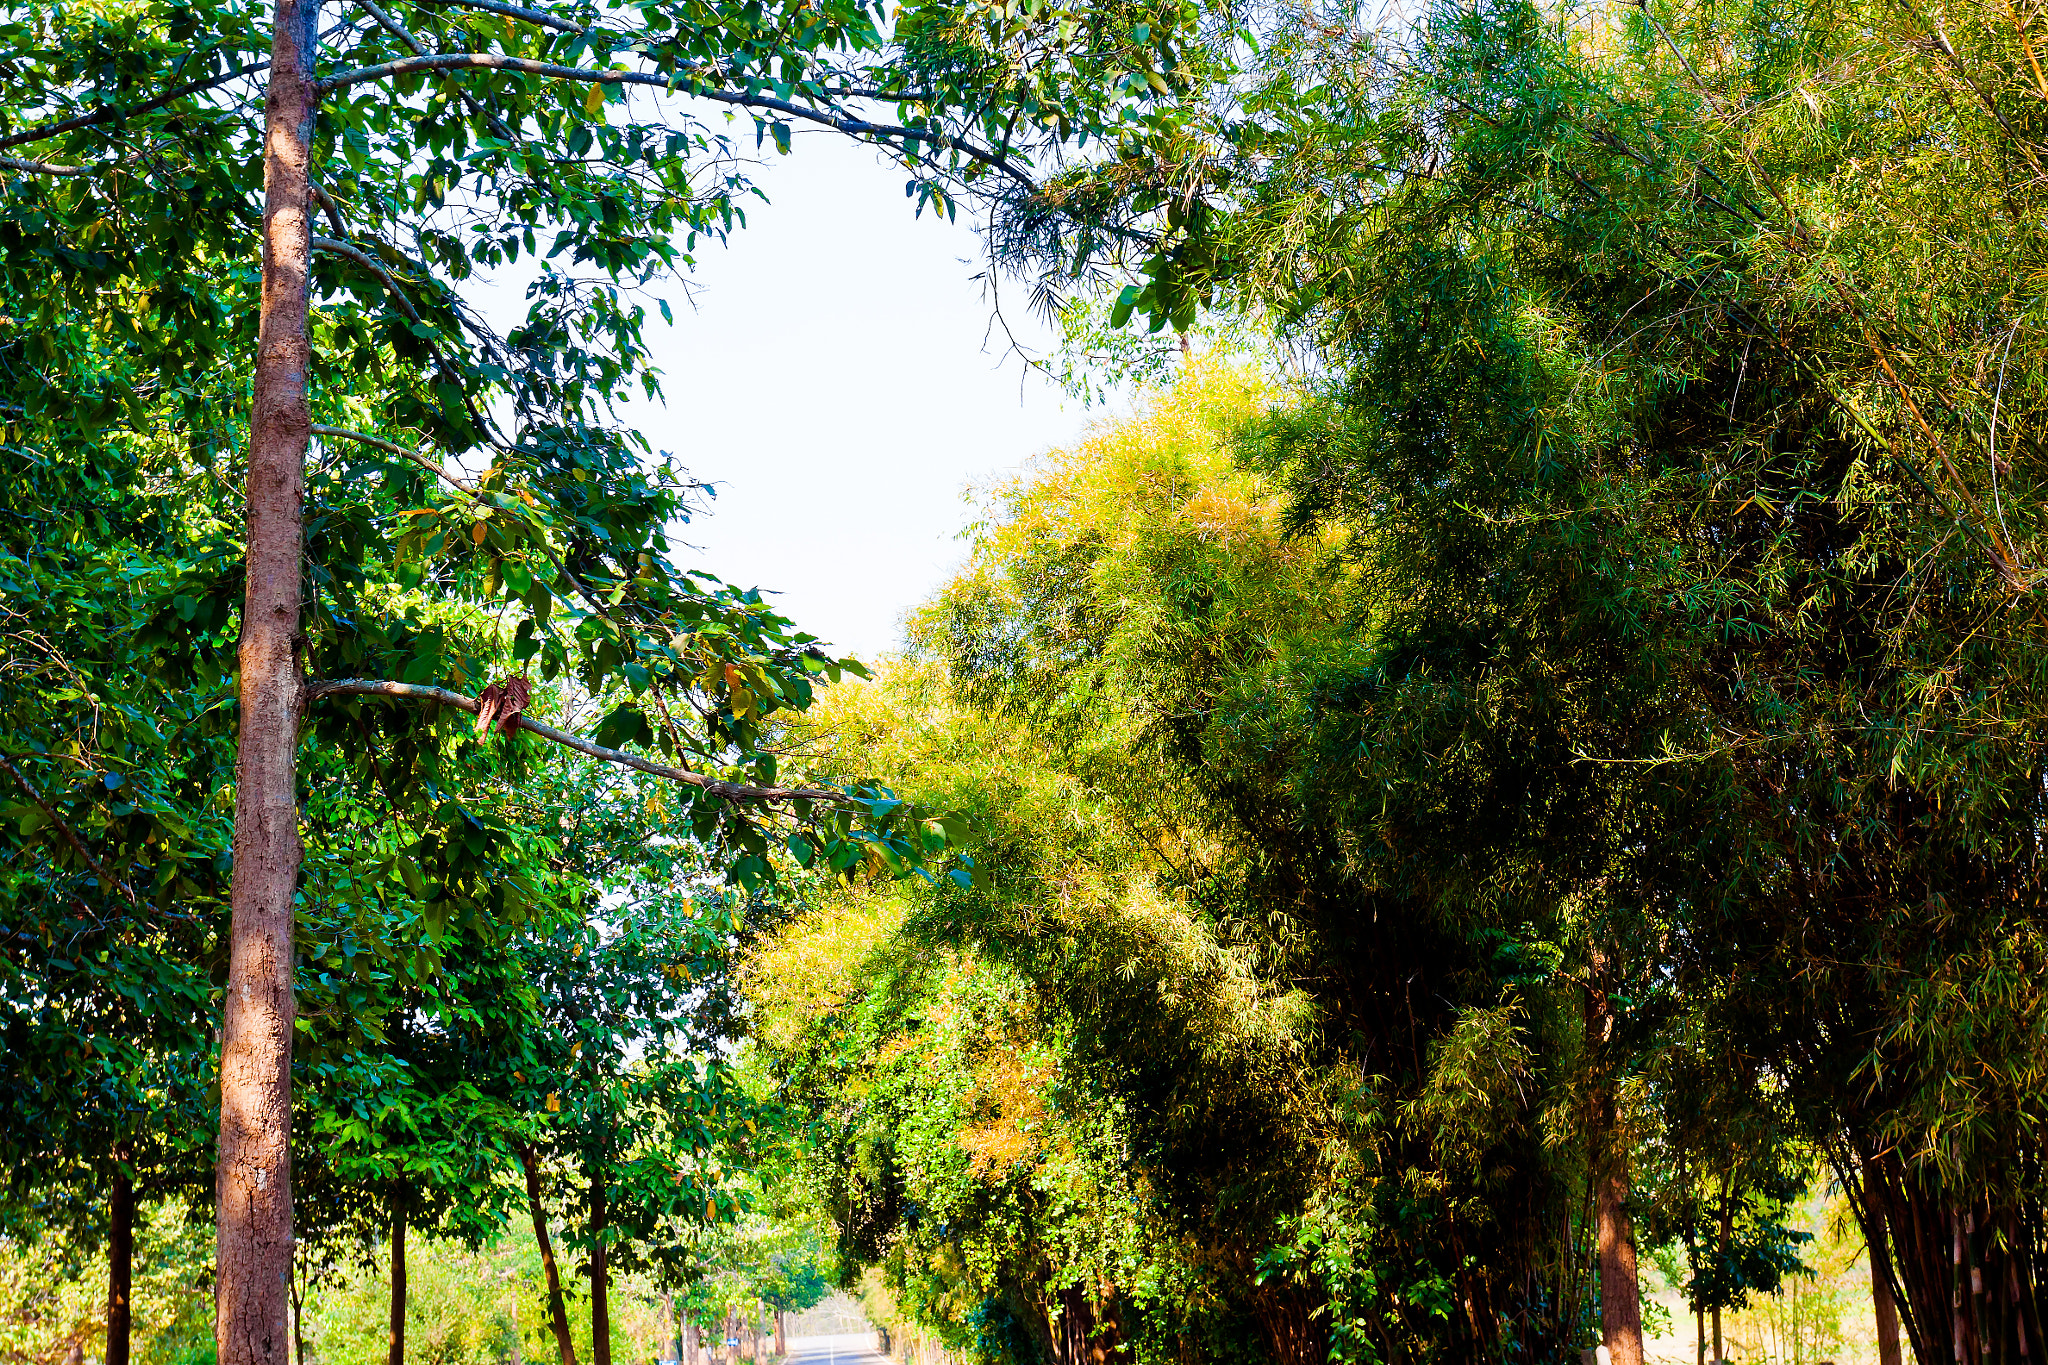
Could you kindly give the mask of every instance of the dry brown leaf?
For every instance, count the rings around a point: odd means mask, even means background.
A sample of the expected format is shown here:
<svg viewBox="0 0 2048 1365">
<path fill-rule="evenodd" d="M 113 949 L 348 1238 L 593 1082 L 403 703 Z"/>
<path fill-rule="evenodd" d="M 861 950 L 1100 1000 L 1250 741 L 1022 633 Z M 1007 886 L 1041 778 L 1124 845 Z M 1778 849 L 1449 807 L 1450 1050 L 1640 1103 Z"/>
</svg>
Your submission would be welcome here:
<svg viewBox="0 0 2048 1365">
<path fill-rule="evenodd" d="M 481 705 L 478 715 L 477 732 L 482 733 L 495 722 L 502 733 L 510 734 L 516 729 L 517 719 L 530 703 L 532 691 L 530 681 L 522 676 L 503 680 L 486 688 L 480 696 Z"/>
</svg>

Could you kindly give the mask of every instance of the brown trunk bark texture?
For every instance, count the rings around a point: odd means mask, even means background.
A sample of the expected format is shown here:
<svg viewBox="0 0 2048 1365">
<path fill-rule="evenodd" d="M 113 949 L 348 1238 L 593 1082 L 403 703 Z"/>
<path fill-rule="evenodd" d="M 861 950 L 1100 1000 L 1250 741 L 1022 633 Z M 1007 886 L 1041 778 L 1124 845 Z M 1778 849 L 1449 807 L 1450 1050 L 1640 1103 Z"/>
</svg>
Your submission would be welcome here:
<svg viewBox="0 0 2048 1365">
<path fill-rule="evenodd" d="M 1596 1210 L 1603 1341 L 1608 1350 L 1611 1365 L 1644 1365 L 1640 1294 L 1636 1253 L 1624 1203 L 1628 1189 L 1621 1171 L 1621 1154 L 1611 1153 L 1598 1183 Z"/>
<path fill-rule="evenodd" d="M 106 1345 L 103 1365 L 129 1365 L 131 1333 L 131 1299 L 134 1211 L 134 1193 L 132 1181 L 125 1171 L 117 1168 L 110 1197 L 109 1286 L 106 1316 Z"/>
<path fill-rule="evenodd" d="M 300 628 L 303 464 L 310 433 L 308 312 L 310 153 L 318 97 L 312 81 L 319 0 L 277 0 L 266 106 L 261 301 L 246 479 L 247 529 L 245 593 L 239 647 L 239 723 L 231 896 L 231 941 L 220 1059 L 221 1118 L 217 1162 L 216 1342 L 219 1365 L 289 1365 L 288 1286 L 293 1253 L 290 1151 L 290 1074 L 293 1030 L 293 899 L 300 866 L 295 757 L 302 688 L 295 646 Z"/>
<path fill-rule="evenodd" d="M 1593 983 L 1588 989 L 1586 1011 L 1587 1042 L 1594 1059 L 1596 1078 L 1589 1135 L 1589 1161 L 1594 1179 L 1596 1248 L 1601 1307 L 1602 1340 L 1608 1352 L 1610 1365 L 1643 1365 L 1640 1289 L 1635 1248 L 1625 1206 L 1628 1191 L 1625 1148 L 1620 1138 L 1610 1061 L 1606 1055 L 1614 1023 L 1611 1003 L 1600 980 L 1605 958 L 1596 952 L 1592 961 Z"/>
<path fill-rule="evenodd" d="M 524 1148 L 521 1155 L 534 1231 L 543 1269 L 548 1303 L 549 1323 L 557 1345 L 560 1365 L 576 1365 L 576 1358 L 561 1287 L 559 1271 L 553 1252 L 541 1196 L 540 1176 L 537 1157 L 532 1148 Z"/>
<path fill-rule="evenodd" d="M 591 1186 L 591 1230 L 592 1244 L 590 1258 L 591 1304 L 593 1343 L 593 1365 L 611 1365 L 608 1302 L 608 1266 L 605 1236 L 607 1225 L 606 1195 L 602 1172 L 592 1175 Z"/>
<path fill-rule="evenodd" d="M 403 1365 L 405 1353 L 405 1328 L 407 1297 L 405 1240 L 406 1221 L 401 1207 L 394 1198 L 391 1217 L 390 1258 L 390 1289 L 388 1365 Z"/>
</svg>

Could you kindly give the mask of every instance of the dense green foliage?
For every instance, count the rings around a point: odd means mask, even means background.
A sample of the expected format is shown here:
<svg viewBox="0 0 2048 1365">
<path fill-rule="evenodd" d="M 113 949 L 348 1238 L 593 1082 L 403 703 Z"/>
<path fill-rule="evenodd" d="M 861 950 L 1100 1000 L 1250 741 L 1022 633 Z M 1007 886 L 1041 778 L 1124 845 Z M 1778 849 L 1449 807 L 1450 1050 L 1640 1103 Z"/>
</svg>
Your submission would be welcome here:
<svg viewBox="0 0 2048 1365">
<path fill-rule="evenodd" d="M 1594 1273 L 1595 1194 L 1620 1171 L 1639 1233 L 1673 1248 L 1687 1301 L 1705 1312 L 1774 1290 L 1801 1262 L 1786 1207 L 1818 1172 L 1843 1186 L 1922 1361 L 2030 1359 L 2042 1340 L 2044 1046 L 2039 451 L 2039 15 L 1990 3 L 1937 10 L 1767 1 L 1716 7 L 1445 6 L 1378 33 L 1342 14 L 1256 8 L 1209 32 L 1215 80 L 1175 104 L 1170 138 L 1106 150 L 1069 188 L 1172 213 L 1110 317 L 1185 328 L 1203 303 L 1253 318 L 1308 370 L 1286 393 L 1219 405 L 1213 376 L 1002 495 L 969 570 L 922 617 L 913 663 L 832 712 L 840 761 L 888 753 L 906 788 L 981 813 L 994 883 L 921 892 L 886 916 L 832 920 L 756 966 L 793 1083 L 844 1128 L 817 1175 L 848 1254 L 885 1266 L 907 1302 L 987 1357 L 1024 1359 L 1077 1322 L 1096 1347 L 1363 1359 L 1562 1359 L 1615 1330 Z M 992 1164 L 983 1125 L 1008 1112 L 1030 1141 Z M 1005 1066 L 1043 1076 L 1023 1114 L 996 1078 Z M 1020 258 L 1052 259 L 1047 242 L 998 238 Z"/>
</svg>

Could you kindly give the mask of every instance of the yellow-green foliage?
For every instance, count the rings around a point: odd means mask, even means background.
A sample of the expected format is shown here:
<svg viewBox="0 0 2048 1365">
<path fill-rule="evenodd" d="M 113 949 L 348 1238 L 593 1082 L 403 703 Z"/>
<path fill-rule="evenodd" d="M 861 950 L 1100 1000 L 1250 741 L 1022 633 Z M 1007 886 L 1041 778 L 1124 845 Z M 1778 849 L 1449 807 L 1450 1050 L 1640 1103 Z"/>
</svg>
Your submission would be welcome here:
<svg viewBox="0 0 2048 1365">
<path fill-rule="evenodd" d="M 515 1335 L 525 1360 L 549 1359 L 555 1352 L 554 1340 L 543 1318 L 543 1280 L 537 1249 L 525 1220 L 514 1220 L 497 1242 L 478 1251 L 416 1235 L 408 1239 L 406 1347 L 408 1365 L 500 1365 L 511 1357 Z M 388 1360 L 389 1296 L 388 1260 L 345 1267 L 337 1275 L 315 1282 L 305 1293 L 303 1316 L 307 1353 L 312 1365 L 381 1365 Z M 622 1361 L 646 1360 L 661 1352 L 660 1312 L 652 1285 L 635 1275 L 615 1275 L 610 1303 L 613 1358 Z M 570 1281 L 569 1318 L 579 1360 L 591 1360 L 591 1323 L 586 1303 L 576 1297 Z"/>
<path fill-rule="evenodd" d="M 48 1365 L 65 1359 L 75 1344 L 87 1356 L 103 1355 L 108 1285 L 104 1250 L 52 1234 L 31 1242 L 0 1236 L 0 1361 L 8 1365 Z M 131 1358 L 139 1365 L 169 1365 L 211 1354 L 213 1228 L 174 1203 L 142 1209 L 137 1220 L 131 1288 Z"/>
</svg>

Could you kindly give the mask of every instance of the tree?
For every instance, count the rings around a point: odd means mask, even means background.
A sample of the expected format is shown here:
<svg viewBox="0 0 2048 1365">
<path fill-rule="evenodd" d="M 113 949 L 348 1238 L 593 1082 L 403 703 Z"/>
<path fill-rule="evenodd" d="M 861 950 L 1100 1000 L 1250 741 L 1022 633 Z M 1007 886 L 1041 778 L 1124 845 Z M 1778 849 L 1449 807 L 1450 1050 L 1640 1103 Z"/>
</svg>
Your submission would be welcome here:
<svg viewBox="0 0 2048 1365">
<path fill-rule="evenodd" d="M 859 115 L 868 85 L 831 58 L 879 51 L 874 14 L 852 5 L 725 12 L 709 6 L 582 11 L 422 6 L 408 23 L 381 9 L 323 30 L 317 0 L 285 0 L 265 35 L 233 7 L 139 6 L 72 31 L 60 15 L 32 7 L 6 17 L 11 66 L 0 121 L 7 189 L 8 273 L 39 337 L 116 338 L 138 373 L 210 376 L 254 346 L 239 644 L 235 862 L 221 1081 L 219 1337 L 223 1362 L 282 1359 L 290 1224 L 290 1040 L 294 1033 L 292 904 L 301 869 L 298 745 L 307 706 L 364 693 L 499 711 L 506 724 L 567 741 L 508 707 L 425 684 L 339 678 L 305 686 L 301 667 L 391 662 L 353 630 L 364 564 L 463 598 L 524 600 L 538 627 L 561 605 L 578 634 L 531 630 L 522 640 L 547 678 L 573 670 L 588 689 L 656 690 L 656 721 L 634 703 L 613 711 L 607 735 L 659 741 L 677 762 L 638 764 L 687 788 L 744 883 L 762 875 L 766 838 L 735 802 L 846 803 L 846 794 L 779 789 L 759 732 L 765 714 L 807 702 L 812 675 L 835 666 L 750 598 L 676 569 L 663 536 L 688 486 L 668 464 L 643 471 L 631 440 L 602 425 L 607 402 L 647 376 L 638 340 L 644 314 L 625 292 L 730 228 L 745 190 L 729 141 L 686 116 L 635 118 L 621 97 L 639 87 L 760 113 L 755 130 L 786 148 L 792 119 L 891 145 L 928 179 L 923 202 L 944 206 L 946 179 L 988 170 L 1017 179 L 1004 116 L 973 103 L 969 126 L 1005 129 L 1000 147 L 942 127 L 960 60 L 938 65 L 940 96 L 905 95 L 908 124 L 879 124 Z M 479 267 L 509 264 L 554 228 L 550 253 L 599 270 L 595 283 L 544 267 L 526 324 L 506 339 L 490 335 L 452 287 Z M 311 439 L 354 445 L 376 466 L 368 501 L 423 507 L 397 542 L 346 498 L 306 518 L 306 455 Z M 215 389 L 152 381 L 90 411 L 136 423 L 170 412 L 198 450 L 217 451 L 237 423 Z M 74 366 L 54 385 L 39 371 L 9 393 L 27 419 L 49 426 L 88 372 Z M 473 482 L 441 461 L 480 449 L 493 464 Z M 703 738 L 673 723 L 665 699 L 699 706 Z M 507 431 L 485 416 L 500 399 L 512 417 Z M 262 166 L 261 220 L 248 207 Z M 262 270 L 243 269 L 255 235 Z M 818 840 L 836 853 L 844 828 Z"/>
</svg>

